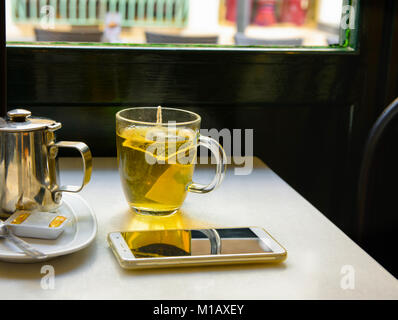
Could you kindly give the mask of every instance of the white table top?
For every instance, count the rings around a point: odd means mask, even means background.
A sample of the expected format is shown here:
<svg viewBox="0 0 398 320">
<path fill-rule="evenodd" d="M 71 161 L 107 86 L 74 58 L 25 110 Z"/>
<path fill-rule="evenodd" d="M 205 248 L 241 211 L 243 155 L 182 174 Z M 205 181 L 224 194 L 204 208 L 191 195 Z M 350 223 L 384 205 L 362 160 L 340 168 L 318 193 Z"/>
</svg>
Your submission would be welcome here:
<svg viewBox="0 0 398 320">
<path fill-rule="evenodd" d="M 301 196 L 259 160 L 255 159 L 255 168 L 249 176 L 236 176 L 230 167 L 222 185 L 216 190 L 208 194 L 188 194 L 181 212 L 169 217 L 149 217 L 136 215 L 130 211 L 123 195 L 117 170 L 116 158 L 95 158 L 92 179 L 81 194 L 93 208 L 98 221 L 98 233 L 94 243 L 87 248 L 73 254 L 34 264 L 21 264 L 0 262 L 0 299 L 224 299 L 398 299 L 398 281 Z M 207 226 L 224 227 L 259 226 L 264 228 L 288 250 L 288 258 L 284 263 L 277 265 L 259 264 L 143 270 L 139 271 L 125 270 L 120 267 L 106 241 L 106 236 L 109 232 L 130 229 L 194 228 Z M 79 159 L 61 159 L 62 178 L 64 183 L 80 181 L 81 177 Z M 55 272 L 55 289 L 43 290 L 40 285 L 42 277 L 41 267 L 46 264 L 53 265 Z M 352 266 L 355 273 L 355 289 L 341 289 L 345 274 L 341 273 L 343 266 Z M 195 172 L 195 179 L 203 182 L 211 178 L 214 169 L 198 167 Z"/>
</svg>

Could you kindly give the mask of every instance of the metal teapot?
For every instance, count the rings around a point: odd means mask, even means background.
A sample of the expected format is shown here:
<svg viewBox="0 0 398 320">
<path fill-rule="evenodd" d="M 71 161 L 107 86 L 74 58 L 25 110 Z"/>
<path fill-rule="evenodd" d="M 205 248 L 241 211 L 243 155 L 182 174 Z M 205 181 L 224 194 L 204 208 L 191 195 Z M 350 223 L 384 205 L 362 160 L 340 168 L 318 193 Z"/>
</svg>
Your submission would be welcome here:
<svg viewBox="0 0 398 320">
<path fill-rule="evenodd" d="M 31 210 L 52 211 L 60 205 L 63 192 L 79 192 L 90 180 L 92 168 L 92 157 L 88 146 L 82 142 L 61 141 L 56 143 L 54 131 L 61 128 L 61 123 L 48 119 L 35 117 L 31 117 L 31 112 L 23 109 L 16 109 L 8 112 L 6 119 L 0 118 L 0 217 L 7 217 L 17 210 Z M 67 185 L 60 186 L 57 155 L 59 147 L 74 148 L 80 152 L 83 162 L 83 182 L 78 186 Z"/>
</svg>

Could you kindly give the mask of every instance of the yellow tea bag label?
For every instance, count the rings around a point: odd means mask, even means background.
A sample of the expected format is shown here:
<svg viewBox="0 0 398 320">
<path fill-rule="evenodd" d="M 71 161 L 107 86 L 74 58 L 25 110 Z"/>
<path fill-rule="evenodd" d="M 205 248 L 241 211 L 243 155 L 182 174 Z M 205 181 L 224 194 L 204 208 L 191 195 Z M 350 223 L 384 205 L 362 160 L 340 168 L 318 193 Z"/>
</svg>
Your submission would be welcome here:
<svg viewBox="0 0 398 320">
<path fill-rule="evenodd" d="M 50 222 L 49 227 L 59 227 L 66 219 L 66 217 L 62 216 L 58 216 L 56 217 Z"/>
<path fill-rule="evenodd" d="M 21 213 L 19 216 L 12 220 L 11 224 L 20 224 L 24 221 L 29 217 L 30 213 Z"/>
</svg>

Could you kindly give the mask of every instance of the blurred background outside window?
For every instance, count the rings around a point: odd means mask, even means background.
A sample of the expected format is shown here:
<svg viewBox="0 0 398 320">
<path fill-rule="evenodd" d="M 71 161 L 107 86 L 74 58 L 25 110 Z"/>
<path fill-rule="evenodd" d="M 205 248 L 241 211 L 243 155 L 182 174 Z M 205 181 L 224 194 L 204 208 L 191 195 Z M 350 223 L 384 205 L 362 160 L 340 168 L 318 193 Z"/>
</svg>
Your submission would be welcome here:
<svg viewBox="0 0 398 320">
<path fill-rule="evenodd" d="M 154 43 L 187 43 L 229 45 L 268 45 L 325 46 L 338 43 L 343 4 L 343 0 L 6 0 L 7 20 L 7 41 L 61 41 L 129 43 L 135 44 Z"/>
</svg>

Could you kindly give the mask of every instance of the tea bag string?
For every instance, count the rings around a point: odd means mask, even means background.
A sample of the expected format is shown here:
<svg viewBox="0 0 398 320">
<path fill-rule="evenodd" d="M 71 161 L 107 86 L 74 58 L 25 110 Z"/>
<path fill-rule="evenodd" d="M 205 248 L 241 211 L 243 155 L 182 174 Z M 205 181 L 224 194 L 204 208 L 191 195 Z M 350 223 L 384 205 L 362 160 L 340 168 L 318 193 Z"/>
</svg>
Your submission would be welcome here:
<svg viewBox="0 0 398 320">
<path fill-rule="evenodd" d="M 162 124 L 162 109 L 160 105 L 157 108 L 157 116 L 156 123 L 158 126 Z"/>
</svg>

